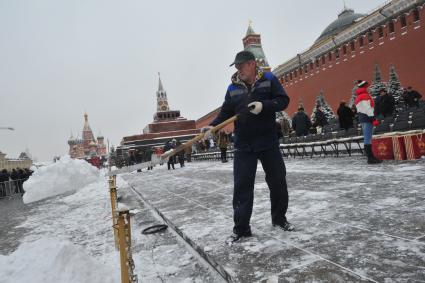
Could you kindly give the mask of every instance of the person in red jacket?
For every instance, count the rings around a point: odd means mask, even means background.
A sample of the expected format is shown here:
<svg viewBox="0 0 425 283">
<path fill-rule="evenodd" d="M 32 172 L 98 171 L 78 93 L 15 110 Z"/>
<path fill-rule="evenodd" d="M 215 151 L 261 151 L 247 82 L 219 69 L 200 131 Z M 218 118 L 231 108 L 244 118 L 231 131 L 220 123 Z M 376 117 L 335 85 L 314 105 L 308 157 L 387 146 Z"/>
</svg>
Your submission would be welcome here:
<svg viewBox="0 0 425 283">
<path fill-rule="evenodd" d="M 359 123 L 361 123 L 364 137 L 364 147 L 367 158 L 368 164 L 375 164 L 383 162 L 377 159 L 373 154 L 371 145 L 372 137 L 373 126 L 377 126 L 378 122 L 374 116 L 374 101 L 368 92 L 367 87 L 368 89 L 369 84 L 367 81 L 359 80 L 358 83 L 358 88 L 356 91 L 357 96 L 355 100 L 355 105 L 356 105 Z"/>
</svg>

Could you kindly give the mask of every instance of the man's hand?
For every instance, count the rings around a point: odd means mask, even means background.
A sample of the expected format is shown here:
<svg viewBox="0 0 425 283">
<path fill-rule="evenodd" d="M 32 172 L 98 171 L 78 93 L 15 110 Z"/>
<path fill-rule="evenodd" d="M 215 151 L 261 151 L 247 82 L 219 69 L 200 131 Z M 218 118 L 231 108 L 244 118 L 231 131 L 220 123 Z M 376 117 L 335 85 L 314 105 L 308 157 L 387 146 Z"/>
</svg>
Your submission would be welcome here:
<svg viewBox="0 0 425 283">
<path fill-rule="evenodd" d="M 204 139 L 208 139 L 212 138 L 211 128 L 212 130 L 213 126 L 212 126 L 206 126 L 201 128 L 201 133 L 204 133 Z"/>
<path fill-rule="evenodd" d="M 253 108 L 249 111 L 252 113 L 256 115 L 257 115 L 262 111 L 263 105 L 262 103 L 258 101 L 255 101 L 248 104 L 248 106 L 249 108 Z"/>
</svg>

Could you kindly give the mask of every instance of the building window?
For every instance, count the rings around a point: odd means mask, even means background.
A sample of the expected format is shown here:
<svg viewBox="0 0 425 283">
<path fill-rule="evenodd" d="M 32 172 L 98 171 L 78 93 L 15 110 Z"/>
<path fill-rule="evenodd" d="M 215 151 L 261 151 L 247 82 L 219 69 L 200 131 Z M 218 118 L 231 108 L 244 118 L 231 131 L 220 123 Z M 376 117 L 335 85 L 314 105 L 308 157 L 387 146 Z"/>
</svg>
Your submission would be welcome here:
<svg viewBox="0 0 425 283">
<path fill-rule="evenodd" d="M 335 58 L 338 59 L 339 59 L 340 56 L 339 49 L 336 49 L 335 52 Z"/>
<path fill-rule="evenodd" d="M 383 32 L 383 28 L 381 27 L 379 27 L 378 30 L 379 38 L 383 38 L 384 34 Z"/>
<path fill-rule="evenodd" d="M 347 47 L 345 44 L 343 47 L 343 54 L 346 55 L 347 53 Z"/>
<path fill-rule="evenodd" d="M 285 80 L 285 82 L 288 82 L 288 75 L 286 73 L 284 78 Z"/>
<path fill-rule="evenodd" d="M 368 44 L 373 43 L 373 33 L 370 31 L 369 30 L 368 37 L 368 41 L 370 43 Z"/>
<path fill-rule="evenodd" d="M 355 51 L 355 42 L 353 41 L 350 43 L 351 51 Z"/>
<path fill-rule="evenodd" d="M 292 80 L 292 78 L 293 80 L 292 71 L 289 75 L 290 80 Z"/>
<path fill-rule="evenodd" d="M 300 77 L 302 75 L 303 71 L 301 67 L 299 67 L 299 71 Z"/>
<path fill-rule="evenodd" d="M 364 41 L 363 36 L 360 36 L 359 40 L 359 44 L 361 48 L 364 44 Z"/>
<path fill-rule="evenodd" d="M 404 15 L 403 14 L 400 18 L 401 27 L 404 28 L 402 27 L 406 27 L 407 23 L 406 20 L 406 16 Z"/>
<path fill-rule="evenodd" d="M 332 61 L 332 54 L 330 51 L 328 54 L 328 60 L 331 61 Z"/>
<path fill-rule="evenodd" d="M 389 33 L 394 33 L 395 30 L 394 23 L 392 20 L 389 24 Z"/>
<path fill-rule="evenodd" d="M 294 78 L 297 78 L 297 70 L 295 70 L 294 73 Z"/>
<path fill-rule="evenodd" d="M 308 66 L 306 63 L 304 66 L 304 73 L 308 73 Z"/>
<path fill-rule="evenodd" d="M 420 20 L 419 11 L 420 10 L 416 9 L 413 11 L 413 15 L 414 21 L 415 22 Z"/>
<path fill-rule="evenodd" d="M 315 62 L 316 67 L 319 67 L 319 59 L 316 59 Z"/>
<path fill-rule="evenodd" d="M 325 55 L 323 55 L 322 58 L 322 65 L 325 64 Z"/>
<path fill-rule="evenodd" d="M 311 61 L 310 66 L 310 70 L 313 71 L 314 67 L 314 65 Z"/>
</svg>

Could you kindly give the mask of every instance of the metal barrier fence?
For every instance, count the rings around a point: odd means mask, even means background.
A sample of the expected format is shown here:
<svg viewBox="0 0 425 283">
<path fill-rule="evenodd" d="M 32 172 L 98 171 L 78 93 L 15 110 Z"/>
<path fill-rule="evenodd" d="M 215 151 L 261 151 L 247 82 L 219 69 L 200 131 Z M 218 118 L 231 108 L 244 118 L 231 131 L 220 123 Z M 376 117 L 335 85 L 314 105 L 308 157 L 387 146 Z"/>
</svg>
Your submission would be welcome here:
<svg viewBox="0 0 425 283">
<path fill-rule="evenodd" d="M 323 157 L 329 157 L 333 156 L 335 157 L 347 155 L 349 156 L 354 155 L 363 155 L 363 136 L 353 136 L 355 137 L 341 138 L 333 138 L 326 140 L 310 142 L 305 142 L 286 144 L 280 144 L 280 151 L 284 157 L 302 157 L 300 158 L 308 157 L 312 158 L 316 156 Z M 196 161 L 215 161 L 221 159 L 221 151 L 208 151 L 206 152 L 199 152 L 192 155 L 192 159 Z M 234 155 L 234 150 L 227 150 L 227 159 L 233 159 Z"/>
<path fill-rule="evenodd" d="M 24 192 L 23 187 L 23 183 L 28 179 L 20 179 L 16 180 L 9 180 L 11 181 L 0 182 L 0 198 L 2 198 L 19 194 L 23 194 Z"/>
</svg>

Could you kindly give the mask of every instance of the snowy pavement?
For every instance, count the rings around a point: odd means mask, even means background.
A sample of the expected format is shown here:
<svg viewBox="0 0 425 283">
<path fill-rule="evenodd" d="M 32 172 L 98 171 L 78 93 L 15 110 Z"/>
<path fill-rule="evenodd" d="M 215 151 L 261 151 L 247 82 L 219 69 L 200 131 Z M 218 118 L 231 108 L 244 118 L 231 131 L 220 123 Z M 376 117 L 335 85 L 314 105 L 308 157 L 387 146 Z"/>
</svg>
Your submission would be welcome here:
<svg viewBox="0 0 425 283">
<path fill-rule="evenodd" d="M 0 283 L 29 282 L 92 283 L 121 282 L 119 255 L 114 246 L 109 193 L 107 179 L 104 174 L 85 162 L 63 158 L 59 162 L 36 172 L 24 186 L 28 194 L 24 198 L 0 199 Z M 132 217 L 133 257 L 139 282 L 220 282 L 219 278 L 207 268 L 169 231 L 152 235 L 142 235 L 140 231 L 150 225 L 158 223 L 157 219 L 140 203 L 130 198 L 128 186 L 122 179 L 118 178 L 118 193 L 122 202 L 130 206 L 137 206 Z"/>
<path fill-rule="evenodd" d="M 235 280 L 241 282 L 425 282 L 425 160 L 399 163 L 389 162 L 374 166 L 366 165 L 364 158 L 295 159 L 285 159 L 290 200 L 288 218 L 297 228 L 296 232 L 285 232 L 271 227 L 269 194 L 260 163 L 257 172 L 254 209 L 251 224 L 255 237 L 229 247 L 224 240 L 230 235 L 233 224 L 231 207 L 233 183 L 232 163 L 205 162 L 187 163 L 185 168 L 168 171 L 162 166 L 153 170 L 123 176 L 150 204 L 157 209 L 195 244 L 203 249 L 203 253 L 214 260 Z"/>
</svg>

